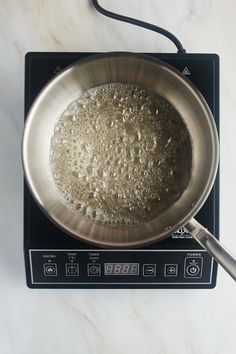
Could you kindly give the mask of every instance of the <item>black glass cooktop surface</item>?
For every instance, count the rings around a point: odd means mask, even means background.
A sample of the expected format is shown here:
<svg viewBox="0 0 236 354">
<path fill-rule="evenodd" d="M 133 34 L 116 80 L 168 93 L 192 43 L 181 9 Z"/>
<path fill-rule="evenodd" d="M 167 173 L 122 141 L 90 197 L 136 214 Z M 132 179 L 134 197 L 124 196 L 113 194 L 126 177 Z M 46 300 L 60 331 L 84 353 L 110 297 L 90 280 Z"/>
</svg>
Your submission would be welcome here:
<svg viewBox="0 0 236 354">
<path fill-rule="evenodd" d="M 168 238 L 160 242 L 141 249 L 119 250 L 103 250 L 79 241 L 66 234 L 46 218 L 33 199 L 25 182 L 24 189 L 24 243 L 27 286 L 34 288 L 170 288 L 211 288 L 215 286 L 217 265 L 202 247 L 182 228 Z M 148 53 L 148 55 L 161 59 L 174 67 L 189 78 L 204 96 L 213 114 L 218 130 L 219 128 L 219 57 L 214 54 L 162 54 Z M 63 69 L 74 62 L 95 53 L 37 53 L 33 52 L 27 54 L 25 60 L 25 116 L 26 116 L 35 98 L 46 83 Z M 211 231 L 218 239 L 219 235 L 219 180 L 217 176 L 214 186 L 205 204 L 195 218 Z"/>
</svg>

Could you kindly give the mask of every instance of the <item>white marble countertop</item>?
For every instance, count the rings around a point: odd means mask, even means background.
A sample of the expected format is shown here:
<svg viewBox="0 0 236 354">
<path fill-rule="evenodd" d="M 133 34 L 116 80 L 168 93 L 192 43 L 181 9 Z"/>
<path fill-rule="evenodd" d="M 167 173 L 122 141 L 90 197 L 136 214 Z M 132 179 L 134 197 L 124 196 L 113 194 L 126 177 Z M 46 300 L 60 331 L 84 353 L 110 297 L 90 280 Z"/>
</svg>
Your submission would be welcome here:
<svg viewBox="0 0 236 354">
<path fill-rule="evenodd" d="M 234 354 L 236 350 L 235 322 L 236 318 L 236 287 L 231 278 L 220 268 L 217 287 L 213 290 L 29 290 L 25 284 L 22 242 L 23 238 L 23 204 L 22 200 L 23 180 L 20 151 L 23 122 L 24 54 L 29 51 L 104 51 L 121 50 L 151 52 L 172 52 L 176 50 L 169 41 L 153 33 L 105 18 L 93 10 L 88 0 L 0 0 L 0 118 L 1 122 L 0 137 L 0 194 L 1 198 L 0 221 L 0 354 L 65 354 L 79 353 L 118 354 L 125 353 L 134 354 Z M 188 52 L 219 53 L 221 62 L 221 240 L 236 253 L 235 216 L 236 182 L 236 92 L 235 88 L 236 74 L 236 26 L 235 21 L 236 1 L 206 0 L 125 0 L 101 0 L 101 4 L 115 11 L 161 25 L 171 30 L 181 39 Z"/>
</svg>

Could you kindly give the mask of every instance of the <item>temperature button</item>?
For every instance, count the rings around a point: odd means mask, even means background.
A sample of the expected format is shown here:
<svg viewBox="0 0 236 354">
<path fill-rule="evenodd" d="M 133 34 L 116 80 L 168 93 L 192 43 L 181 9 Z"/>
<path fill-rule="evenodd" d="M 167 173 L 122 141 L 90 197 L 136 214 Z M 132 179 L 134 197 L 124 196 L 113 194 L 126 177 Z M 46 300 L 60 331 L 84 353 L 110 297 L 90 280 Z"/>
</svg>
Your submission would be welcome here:
<svg viewBox="0 0 236 354">
<path fill-rule="evenodd" d="M 79 264 L 77 263 L 67 263 L 65 264 L 66 276 L 79 276 Z"/>
<path fill-rule="evenodd" d="M 89 276 L 101 276 L 101 265 L 96 263 L 91 263 L 87 265 L 88 275 Z"/>
<path fill-rule="evenodd" d="M 202 257 L 186 257 L 185 260 L 184 273 L 184 277 L 187 278 L 201 278 L 202 275 L 203 259 Z"/>
</svg>

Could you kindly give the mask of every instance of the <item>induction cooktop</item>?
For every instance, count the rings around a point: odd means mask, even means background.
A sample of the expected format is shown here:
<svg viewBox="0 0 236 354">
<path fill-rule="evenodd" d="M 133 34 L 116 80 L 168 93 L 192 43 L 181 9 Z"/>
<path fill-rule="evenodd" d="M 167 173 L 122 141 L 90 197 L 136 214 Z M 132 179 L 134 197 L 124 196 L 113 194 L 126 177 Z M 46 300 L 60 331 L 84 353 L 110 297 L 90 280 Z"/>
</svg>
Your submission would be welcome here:
<svg viewBox="0 0 236 354">
<path fill-rule="evenodd" d="M 43 213 L 35 202 L 25 182 L 24 185 L 24 248 L 27 286 L 31 288 L 193 288 L 212 288 L 216 285 L 217 264 L 212 258 L 191 236 L 184 227 L 180 229 L 163 241 L 138 249 L 101 249 L 79 241 L 68 235 L 52 223 Z M 219 57 L 214 54 L 169 54 L 145 53 L 171 65 L 188 78 L 199 90 L 207 102 L 213 114 L 218 131 L 219 129 Z M 29 52 L 25 58 L 25 118 L 36 97 L 45 84 L 67 66 L 85 57 L 96 53 L 85 53 Z M 217 175 L 212 191 L 196 218 L 219 239 L 219 176 Z"/>
</svg>

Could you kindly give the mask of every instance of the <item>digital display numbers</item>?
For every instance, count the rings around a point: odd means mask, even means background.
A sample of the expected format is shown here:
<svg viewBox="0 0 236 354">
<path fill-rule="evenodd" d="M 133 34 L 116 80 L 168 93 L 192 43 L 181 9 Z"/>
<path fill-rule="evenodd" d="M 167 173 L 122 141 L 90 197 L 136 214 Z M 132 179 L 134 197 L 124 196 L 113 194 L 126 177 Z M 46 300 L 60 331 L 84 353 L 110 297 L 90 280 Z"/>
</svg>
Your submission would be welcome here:
<svg viewBox="0 0 236 354">
<path fill-rule="evenodd" d="M 105 275 L 139 275 L 139 264 L 137 263 L 105 263 Z"/>
</svg>

